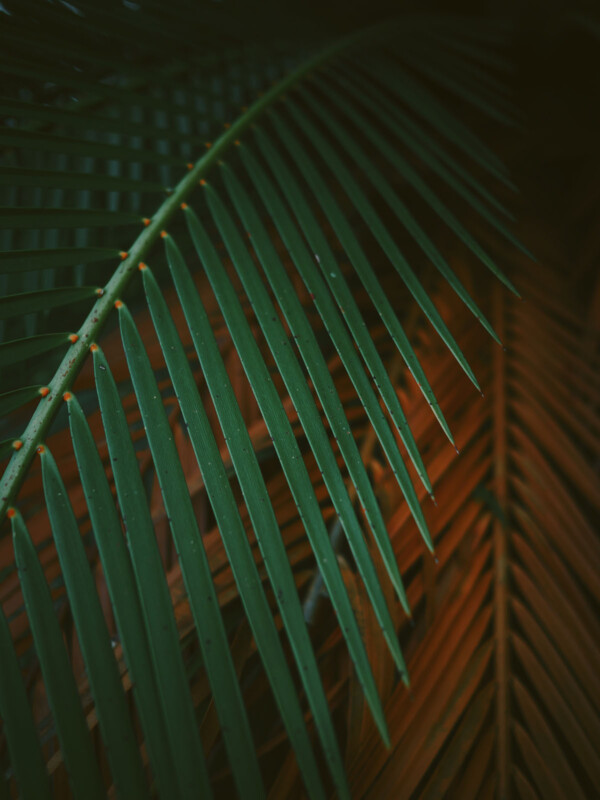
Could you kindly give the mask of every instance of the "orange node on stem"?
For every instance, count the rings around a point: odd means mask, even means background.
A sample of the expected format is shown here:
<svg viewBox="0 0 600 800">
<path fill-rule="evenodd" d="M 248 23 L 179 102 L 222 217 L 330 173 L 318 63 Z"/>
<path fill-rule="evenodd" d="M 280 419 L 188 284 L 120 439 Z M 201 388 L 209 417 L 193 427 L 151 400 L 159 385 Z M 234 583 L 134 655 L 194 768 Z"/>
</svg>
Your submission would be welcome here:
<svg viewBox="0 0 600 800">
<path fill-rule="evenodd" d="M 241 144 L 240 140 L 235 140 L 234 142 L 235 146 L 238 146 L 238 148 Z"/>
<path fill-rule="evenodd" d="M 7 516 L 10 520 L 11 519 L 15 517 L 17 512 L 15 511 L 17 510 L 12 507 L 9 507 L 7 511 Z"/>
<path fill-rule="evenodd" d="M 145 227 L 148 227 L 150 224 L 152 219 L 145 217 L 142 221 Z"/>
<path fill-rule="evenodd" d="M 36 452 L 41 455 L 42 454 L 45 452 L 45 447 L 42 445 L 40 445 L 36 448 Z"/>
<path fill-rule="evenodd" d="M 207 184 L 206 180 L 202 179 L 199 182 L 200 185 L 202 186 L 206 186 Z"/>
<path fill-rule="evenodd" d="M 119 256 L 120 254 L 121 259 L 124 260 L 128 257 L 128 252 L 126 251 L 120 251 Z"/>
<path fill-rule="evenodd" d="M 208 150 L 209 149 L 212 147 L 212 143 L 210 142 L 205 142 L 205 146 Z"/>
<path fill-rule="evenodd" d="M 118 300 L 115 301 L 114 306 L 115 308 L 120 309 L 123 305 L 122 301 L 118 299 Z"/>
<path fill-rule="evenodd" d="M 98 350 L 99 349 L 97 344 L 93 343 L 92 343 L 89 348 L 91 352 L 94 352 Z"/>
<path fill-rule="evenodd" d="M 188 171 L 189 170 L 193 169 L 194 166 L 193 163 L 189 162 L 187 164 Z"/>
<path fill-rule="evenodd" d="M 168 235 L 167 231 L 163 230 L 160 234 L 161 238 L 165 239 Z"/>
<path fill-rule="evenodd" d="M 22 441 L 17 439 L 18 440 L 13 441 L 12 446 L 12 448 L 16 451 L 20 450 L 23 446 L 23 442 Z"/>
<path fill-rule="evenodd" d="M 147 264 L 144 263 L 146 262 L 140 262 L 138 265 L 138 269 L 141 271 L 147 269 Z"/>
<path fill-rule="evenodd" d="M 72 394 L 69 392 L 65 392 L 63 395 L 63 399 L 66 403 L 67 402 L 72 399 Z"/>
<path fill-rule="evenodd" d="M 98 288 L 95 290 L 95 294 L 100 297 L 101 296 L 104 294 L 104 289 L 100 288 Z"/>
<path fill-rule="evenodd" d="M 69 338 L 69 341 L 73 344 L 77 342 L 79 338 L 80 337 L 76 334 L 70 334 L 68 338 Z"/>
<path fill-rule="evenodd" d="M 47 396 L 50 392 L 50 391 L 49 387 L 48 387 L 44 386 L 46 387 L 42 387 L 39 389 L 39 393 L 43 398 Z"/>
<path fill-rule="evenodd" d="M 180 205 L 180 207 L 183 211 L 184 210 L 188 208 L 188 204 L 184 202 L 183 201 Z"/>
<path fill-rule="evenodd" d="M 231 126 L 229 122 L 225 122 L 227 123 L 224 123 L 224 127 L 225 129 L 229 129 Z"/>
</svg>

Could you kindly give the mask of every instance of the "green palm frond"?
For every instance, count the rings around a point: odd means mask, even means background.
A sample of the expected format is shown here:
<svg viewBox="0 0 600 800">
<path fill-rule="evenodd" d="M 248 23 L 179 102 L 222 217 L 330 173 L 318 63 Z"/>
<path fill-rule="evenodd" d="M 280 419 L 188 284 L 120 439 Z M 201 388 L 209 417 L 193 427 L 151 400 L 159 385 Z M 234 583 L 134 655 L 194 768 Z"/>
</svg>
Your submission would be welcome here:
<svg viewBox="0 0 600 800">
<path fill-rule="evenodd" d="M 8 86 L 0 107 L 8 123 L 0 134 L 3 232 L 0 367 L 3 371 L 3 452 L 12 452 L 0 484 L 0 515 L 10 515 L 23 598 L 64 762 L 75 794 L 101 796 L 106 778 L 98 769 L 80 700 L 80 676 L 71 671 L 36 546 L 55 547 L 75 629 L 111 776 L 120 797 L 144 797 L 148 792 L 134 726 L 89 560 L 96 546 L 154 780 L 159 796 L 211 796 L 211 769 L 200 733 L 171 593 L 155 534 L 157 502 L 168 520 L 186 594 L 236 790 L 241 797 L 262 796 L 263 778 L 219 592 L 170 411 L 181 414 L 195 469 L 204 487 L 254 642 L 310 797 L 326 797 L 327 788 L 311 740 L 313 723 L 338 796 L 350 797 L 344 764 L 269 479 L 224 356 L 222 341 L 231 342 L 264 429 L 266 446 L 287 486 L 379 734 L 387 745 L 391 737 L 346 574 L 322 509 L 330 501 L 395 666 L 406 685 L 409 681 L 386 581 L 408 615 L 410 604 L 382 514 L 329 360 L 334 352 L 427 548 L 434 545 L 419 498 L 433 486 L 371 328 L 381 323 L 450 442 L 453 436 L 403 323 L 400 304 L 381 280 L 381 258 L 395 269 L 398 295 L 423 315 L 476 388 L 479 381 L 418 273 L 425 256 L 492 337 L 500 339 L 402 194 L 406 190 L 425 219 L 433 217 L 510 290 L 515 287 L 446 201 L 447 189 L 461 197 L 499 237 L 520 248 L 480 171 L 510 187 L 504 168 L 482 141 L 435 96 L 445 89 L 498 121 L 510 122 L 500 84 L 473 65 L 491 55 L 445 18 L 407 17 L 326 41 L 303 34 L 277 45 L 246 47 L 218 10 L 206 3 L 197 41 L 185 25 L 186 1 L 134 10 L 115 4 L 104 10 L 83 0 L 72 6 L 29 2 L 8 11 L 0 69 Z M 30 717 L 5 623 L 0 630 L 8 677 L 0 679 L 0 705 L 17 784 L 48 793 L 29 721 L 21 731 L 18 716 Z M 139 472 L 138 450 L 142 427 L 157 489 L 151 498 Z M 35 500 L 25 492 L 36 452 L 40 456 L 43 490 Z M 74 461 L 50 444 L 53 433 L 67 428 L 66 406 Z M 47 510 L 51 531 L 40 542 L 31 525 L 41 503 Z M 105 346 L 117 333 L 124 358 Z M 25 746 L 35 753 L 32 774 L 22 756 Z M 77 380 L 87 370 L 89 382 L 80 392 Z M 363 302 L 367 292 L 377 323 Z M 255 534 L 261 559 L 246 530 Z"/>
</svg>

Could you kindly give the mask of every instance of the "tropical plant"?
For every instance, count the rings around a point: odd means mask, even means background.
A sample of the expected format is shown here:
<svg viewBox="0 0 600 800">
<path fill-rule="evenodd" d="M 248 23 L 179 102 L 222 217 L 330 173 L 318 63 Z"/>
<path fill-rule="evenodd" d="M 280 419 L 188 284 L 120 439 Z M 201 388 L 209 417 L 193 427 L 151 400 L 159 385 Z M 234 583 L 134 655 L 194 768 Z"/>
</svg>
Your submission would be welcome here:
<svg viewBox="0 0 600 800">
<path fill-rule="evenodd" d="M 365 27 L 349 19 L 346 33 L 316 29 L 311 16 L 280 19 L 275 11 L 191 3 L 77 3 L 4 3 L 1 180 L 6 196 L 0 260 L 4 436 L 0 512 L 7 520 L 2 547 L 0 714 L 3 721 L 2 782 L 8 796 L 145 797 L 286 797 L 489 796 L 496 780 L 504 797 L 510 781 L 524 797 L 593 789 L 600 774 L 592 744 L 599 725 L 593 690 L 598 665 L 592 599 L 598 548 L 588 516 L 598 501 L 589 452 L 597 453 L 598 425 L 585 376 L 578 392 L 560 393 L 562 363 L 547 359 L 500 263 L 519 264 L 519 283 L 537 303 L 537 323 L 558 352 L 580 334 L 573 317 L 550 318 L 562 290 L 558 282 L 541 288 L 527 251 L 512 233 L 505 199 L 512 186 L 506 170 L 478 133 L 471 109 L 498 124 L 513 120 L 502 86 L 504 25 L 408 14 Z M 435 489 L 438 506 L 433 514 L 420 506 Z M 554 516 L 545 508 L 547 486 L 553 486 Z M 549 380 L 557 387 L 545 408 Z"/>
</svg>

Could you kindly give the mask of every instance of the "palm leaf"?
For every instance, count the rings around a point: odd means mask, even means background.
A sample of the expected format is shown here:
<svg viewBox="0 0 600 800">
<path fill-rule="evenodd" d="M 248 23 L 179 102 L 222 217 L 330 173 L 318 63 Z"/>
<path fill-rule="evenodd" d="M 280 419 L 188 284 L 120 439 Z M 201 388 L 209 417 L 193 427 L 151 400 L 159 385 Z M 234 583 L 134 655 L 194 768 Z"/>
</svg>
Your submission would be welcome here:
<svg viewBox="0 0 600 800">
<path fill-rule="evenodd" d="M 445 180 L 455 161 L 434 132 L 435 145 L 414 146 L 415 129 L 407 139 L 369 123 L 363 78 L 337 83 L 328 67 L 341 57 L 368 66 L 368 80 L 389 97 L 390 84 L 380 71 L 408 34 L 416 38 L 411 68 L 501 118 L 490 104 L 499 87 L 481 83 L 463 54 L 443 51 L 427 66 L 422 54 L 437 45 L 427 32 L 430 22 L 417 17 L 352 33 L 303 58 L 305 42 L 294 42 L 296 65 L 229 122 L 233 106 L 289 66 L 282 55 L 275 71 L 239 46 L 223 58 L 241 66 L 222 95 L 227 112 L 208 108 L 210 80 L 221 76 L 222 17 L 213 11 L 214 37 L 205 57 L 182 63 L 177 49 L 186 28 L 172 11 L 158 6 L 134 16 L 120 6 L 114 18 L 84 1 L 77 12 L 31 2 L 31 31 L 17 12 L 6 30 L 37 48 L 28 62 L 5 52 L 0 69 L 32 89 L 11 89 L 0 105 L 14 122 L 0 137 L 6 156 L 5 254 L 0 263 L 7 294 L 0 308 L 6 320 L 27 313 L 0 345 L 7 390 L 1 400 L 14 450 L 0 483 L 0 514 L 12 517 L 17 563 L 32 572 L 21 580 L 35 650 L 41 666 L 61 751 L 75 794 L 81 793 L 88 772 L 98 793 L 108 781 L 125 797 L 147 794 L 142 762 L 104 614 L 113 611 L 151 768 L 160 795 L 210 796 L 218 750 L 210 760 L 202 745 L 214 708 L 235 788 L 241 797 L 261 794 L 263 779 L 229 621 L 220 606 L 227 604 L 192 490 L 191 475 L 198 475 L 222 542 L 229 598 L 240 598 L 266 675 L 255 696 L 272 692 L 310 797 L 325 797 L 326 782 L 311 748 L 313 722 L 339 796 L 350 796 L 331 715 L 331 687 L 323 685 L 290 564 L 310 557 L 325 586 L 378 734 L 386 745 L 391 741 L 373 667 L 356 616 L 359 592 L 381 628 L 392 661 L 408 685 L 389 579 L 405 613 L 410 603 L 382 515 L 356 445 L 349 397 L 358 397 L 357 412 L 366 416 L 427 549 L 435 545 L 419 501 L 432 487 L 414 436 L 367 321 L 370 312 L 356 290 L 355 272 L 450 441 L 450 429 L 364 242 L 354 229 L 361 218 L 413 298 L 475 386 L 478 380 L 442 315 L 401 249 L 378 194 L 442 275 L 493 335 L 488 322 L 396 191 L 401 179 L 506 286 L 513 285 L 399 149 L 406 144 Z M 422 84 L 421 76 L 405 82 L 408 110 L 463 141 L 473 159 L 504 180 L 501 164 Z M 73 617 L 90 691 L 77 688 L 77 665 L 68 668 L 40 558 Z M 499 206 L 463 164 L 448 182 L 512 243 L 517 240 L 470 190 Z M 31 461 L 40 452 L 44 495 L 52 529 L 30 537 L 14 502 L 36 523 Z M 83 714 L 91 701 L 108 757 L 108 778 L 98 770 Z M 334 518 L 363 581 L 356 589 L 327 529 Z M 139 41 L 141 70 L 124 57 L 106 61 L 106 41 L 126 47 L 132 35 Z M 164 537 L 155 537 L 160 517 L 170 530 L 180 572 L 164 575 Z M 242 375 L 256 402 L 258 429 L 248 433 L 239 390 Z M 65 401 L 69 409 L 72 449 L 43 443 L 60 424 Z M 477 663 L 465 677 L 470 698 L 491 654 L 473 640 Z M 342 395 L 322 351 L 337 352 L 350 388 Z M 242 368 L 235 387 L 223 355 L 222 338 L 230 339 Z M 106 588 L 105 606 L 87 565 L 97 545 Z M 179 580 L 189 609 L 189 630 L 174 615 L 174 582 Z M 489 689 L 478 697 L 470 729 L 476 730 L 491 701 Z M 115 306 L 124 358 L 96 342 L 111 342 Z M 280 471 L 281 486 L 276 489 L 261 463 L 261 449 Z M 152 469 L 150 492 L 139 475 L 136 446 Z M 10 751 L 21 754 L 26 741 L 9 722 Z M 310 714 L 308 727 L 295 689 L 297 669 Z M 373 161 L 375 149 L 396 171 L 388 178 Z M 78 69 L 52 64 L 60 45 Z M 39 357 L 62 345 L 68 348 L 60 364 Z M 187 434 L 176 441 L 172 415 L 181 413 Z M 55 307 L 74 329 L 57 334 Z M 262 273 L 239 230 L 241 220 L 251 239 Z M 163 191 L 166 197 L 151 217 L 143 212 Z M 43 396 L 28 423 L 26 406 L 38 393 Z M 282 647 L 277 626 L 285 630 L 293 657 Z M 141 282 L 150 317 L 140 318 Z M 247 535 L 252 527 L 262 558 Z M 176 296 L 183 311 L 173 320 Z M 452 37 L 442 24 L 435 36 Z M 210 395 L 215 413 L 202 408 Z M 169 271 L 162 269 L 161 239 Z M 247 510 L 240 514 L 238 487 Z"/>
<path fill-rule="evenodd" d="M 195 724 L 193 709 L 186 680 L 185 668 L 178 646 L 178 636 L 160 556 L 154 542 L 153 525 L 138 467 L 134 449 L 130 441 L 127 421 L 121 405 L 117 389 L 105 359 L 100 351 L 96 350 L 94 355 L 99 399 L 109 451 L 114 468 L 114 478 L 122 516 L 127 523 L 128 540 L 141 608 L 144 616 L 146 632 L 167 732 L 168 744 L 176 771 L 176 785 L 182 794 L 190 793 L 199 783 L 206 783 L 200 744 Z M 158 780 L 164 772 L 157 770 Z"/>
<path fill-rule="evenodd" d="M 48 588 L 26 528 L 19 514 L 15 512 L 12 518 L 16 563 L 24 576 L 22 588 L 47 690 L 63 752 L 67 761 L 71 780 L 74 791 L 98 797 L 103 796 L 102 781 L 80 703 L 78 690 L 71 671 L 60 628 L 54 614 Z M 16 737 L 16 731 L 11 736 Z"/>
<path fill-rule="evenodd" d="M 598 541 L 591 522 L 599 501 L 597 487 L 587 480 L 591 466 L 589 447 L 594 440 L 597 420 L 587 430 L 562 429 L 558 422 L 569 417 L 568 406 L 589 408 L 596 400 L 568 377 L 576 361 L 556 363 L 552 354 L 584 324 L 568 313 L 566 281 L 546 270 L 522 263 L 520 283 L 530 302 L 528 308 L 497 293 L 490 310 L 507 349 L 490 358 L 482 353 L 466 319 L 459 341 L 467 352 L 494 367 L 484 380 L 494 413 L 456 408 L 453 418 L 463 455 L 454 463 L 431 467 L 433 487 L 443 478 L 437 518 L 430 524 L 440 562 L 432 567 L 417 550 L 418 532 L 403 506 L 388 498 L 394 511 L 387 524 L 401 565 L 420 564 L 406 590 L 424 630 L 421 634 L 407 632 L 412 698 L 397 689 L 387 691 L 386 714 L 393 734 L 391 751 L 385 751 L 371 730 L 349 754 L 351 790 L 356 797 L 492 796 L 493 791 L 527 797 L 589 796 L 598 779 L 599 764 L 593 748 L 599 732 L 597 694 L 598 624 L 594 609 L 598 593 L 588 568 L 598 560 Z M 408 400 L 407 409 L 419 445 L 432 436 L 431 426 Z M 446 407 L 452 407 L 452 389 L 441 368 L 432 381 Z M 389 469 L 380 476 L 385 490 L 400 499 Z M 563 389 L 562 399 L 547 390 L 554 371 Z M 551 397 L 552 410 L 539 425 L 536 411 Z M 424 341 L 422 358 L 432 342 Z M 535 334 L 528 326 L 536 319 Z"/>
</svg>

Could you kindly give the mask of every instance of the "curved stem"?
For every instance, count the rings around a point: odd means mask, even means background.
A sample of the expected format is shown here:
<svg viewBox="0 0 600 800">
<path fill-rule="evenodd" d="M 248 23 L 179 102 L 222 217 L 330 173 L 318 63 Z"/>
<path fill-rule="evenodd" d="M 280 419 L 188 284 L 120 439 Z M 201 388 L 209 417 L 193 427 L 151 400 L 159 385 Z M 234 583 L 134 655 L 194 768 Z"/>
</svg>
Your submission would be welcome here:
<svg viewBox="0 0 600 800">
<path fill-rule="evenodd" d="M 219 161 L 225 151 L 234 144 L 251 124 L 284 93 L 310 72 L 342 51 L 383 34 L 390 34 L 392 26 L 387 22 L 341 39 L 311 58 L 265 93 L 234 123 L 219 138 L 193 166 L 159 208 L 147 227 L 142 231 L 104 288 L 103 294 L 93 306 L 78 332 L 78 339 L 68 350 L 48 386 L 50 391 L 39 403 L 21 439 L 22 445 L 13 455 L 0 481 L 0 524 L 23 481 L 30 463 L 52 420 L 58 411 L 64 392 L 69 389 L 80 370 L 91 345 L 97 337 L 116 301 L 138 269 L 139 262 L 143 261 L 176 211 L 212 166 Z"/>
</svg>

